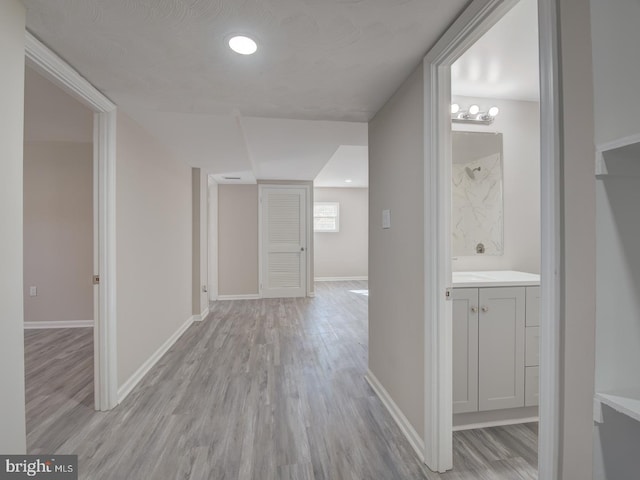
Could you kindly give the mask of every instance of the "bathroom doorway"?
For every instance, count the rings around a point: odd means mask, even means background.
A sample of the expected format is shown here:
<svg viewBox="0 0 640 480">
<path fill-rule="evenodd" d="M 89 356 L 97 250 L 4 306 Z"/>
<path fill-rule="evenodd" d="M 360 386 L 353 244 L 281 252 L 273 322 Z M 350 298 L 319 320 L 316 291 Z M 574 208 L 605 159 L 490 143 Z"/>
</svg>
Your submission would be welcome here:
<svg viewBox="0 0 640 480">
<path fill-rule="evenodd" d="M 523 478 L 537 478 L 537 448 L 539 381 L 540 217 L 540 114 L 537 0 L 521 0 L 460 56 L 451 67 L 451 210 L 452 332 L 453 472 L 478 472 L 506 464 Z M 471 445 L 484 461 L 472 462 L 458 454 L 461 445 Z M 492 448 L 493 456 L 481 455 L 482 448 Z"/>
<path fill-rule="evenodd" d="M 525 439 L 530 448 L 520 452 L 517 470 L 531 476 L 539 469 L 540 478 L 557 478 L 557 402 L 555 392 L 557 381 L 557 303 L 559 247 L 555 228 L 559 207 L 556 143 L 558 139 L 555 25 L 555 9 L 553 0 L 524 0 L 501 2 L 473 2 L 425 58 L 426 109 L 433 114 L 426 119 L 427 145 L 432 146 L 426 153 L 427 224 L 433 226 L 426 245 L 430 274 L 425 324 L 426 364 L 425 460 L 429 467 L 440 472 L 483 469 L 463 464 L 454 456 L 454 441 L 469 435 L 480 438 L 480 445 L 491 445 L 490 433 L 499 436 Z M 491 432 L 487 428 L 504 429 Z"/>
</svg>

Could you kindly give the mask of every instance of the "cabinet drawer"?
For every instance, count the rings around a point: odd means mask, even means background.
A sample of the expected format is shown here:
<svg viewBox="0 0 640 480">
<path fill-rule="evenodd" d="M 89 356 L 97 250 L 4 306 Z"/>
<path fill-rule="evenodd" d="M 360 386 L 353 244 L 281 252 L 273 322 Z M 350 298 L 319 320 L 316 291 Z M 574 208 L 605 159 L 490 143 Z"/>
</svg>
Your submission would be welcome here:
<svg viewBox="0 0 640 480">
<path fill-rule="evenodd" d="M 525 367 L 525 406 L 537 406 L 539 403 L 539 367 L 535 366 L 531 367 Z"/>
<path fill-rule="evenodd" d="M 540 322 L 540 286 L 534 286 L 532 287 L 526 287 L 526 326 L 539 326 Z"/>
<path fill-rule="evenodd" d="M 539 366 L 539 350 L 540 346 L 539 335 L 539 327 L 526 327 L 525 358 L 525 366 L 529 367 L 532 366 Z"/>
</svg>

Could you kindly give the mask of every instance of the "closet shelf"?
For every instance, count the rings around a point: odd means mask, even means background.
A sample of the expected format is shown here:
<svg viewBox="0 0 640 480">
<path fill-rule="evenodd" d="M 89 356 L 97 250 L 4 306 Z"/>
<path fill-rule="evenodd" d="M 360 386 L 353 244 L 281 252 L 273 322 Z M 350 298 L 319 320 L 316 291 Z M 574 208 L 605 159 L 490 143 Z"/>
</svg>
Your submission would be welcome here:
<svg viewBox="0 0 640 480">
<path fill-rule="evenodd" d="M 596 149 L 596 163 L 595 170 L 596 176 L 640 176 L 640 134 L 630 136 L 621 138 L 605 144 L 598 145 Z"/>
<path fill-rule="evenodd" d="M 602 408 L 603 404 L 608 406 L 615 410 L 640 422 L 640 389 L 629 389 L 625 390 L 604 392 L 597 392 L 594 397 L 594 420 L 599 423 L 603 423 Z"/>
</svg>

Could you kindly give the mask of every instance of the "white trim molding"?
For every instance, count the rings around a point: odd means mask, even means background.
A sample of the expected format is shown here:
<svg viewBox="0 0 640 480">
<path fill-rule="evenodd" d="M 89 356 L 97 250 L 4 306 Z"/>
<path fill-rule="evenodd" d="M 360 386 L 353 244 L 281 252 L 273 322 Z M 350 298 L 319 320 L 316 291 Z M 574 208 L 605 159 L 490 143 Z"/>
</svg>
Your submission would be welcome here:
<svg viewBox="0 0 640 480">
<path fill-rule="evenodd" d="M 252 300 L 261 299 L 262 297 L 258 294 L 240 294 L 236 295 L 218 295 L 217 301 L 238 300 Z"/>
<path fill-rule="evenodd" d="M 204 320 L 209 315 L 210 311 L 209 307 L 208 307 L 198 315 L 194 315 L 193 318 L 195 322 L 199 322 Z"/>
<path fill-rule="evenodd" d="M 116 221 L 115 213 L 116 201 L 115 173 L 116 157 L 116 105 L 92 85 L 72 67 L 29 32 L 25 30 L 25 55 L 27 65 L 33 68 L 46 78 L 63 89 L 94 112 L 93 160 L 94 182 L 94 273 L 100 277 L 99 285 L 94 286 L 94 394 L 96 410 L 108 410 L 114 408 L 118 402 L 116 331 Z"/>
<path fill-rule="evenodd" d="M 314 281 L 319 282 L 324 282 L 347 281 L 368 281 L 368 276 L 353 276 L 349 277 L 315 277 Z"/>
<path fill-rule="evenodd" d="M 453 431 L 461 431 L 477 429 L 494 427 L 501 426 L 516 425 L 526 423 L 534 423 L 540 421 L 538 416 L 533 417 L 529 417 L 518 419 L 511 419 L 482 422 L 475 423 L 456 426 L 453 427 Z"/>
<path fill-rule="evenodd" d="M 107 112 L 116 109 L 115 104 L 99 91 L 66 62 L 28 31 L 25 31 L 25 54 L 28 65 L 44 75 L 50 80 L 77 99 L 94 112 Z"/>
<path fill-rule="evenodd" d="M 128 396 L 144 377 L 156 364 L 194 322 L 196 316 L 192 316 L 187 319 L 185 323 L 178 328 L 171 337 L 166 340 L 134 373 L 131 377 L 128 378 L 118 390 L 118 398 L 119 404 Z"/>
<path fill-rule="evenodd" d="M 67 321 L 24 321 L 24 329 L 53 329 L 76 328 L 94 328 L 94 320 L 69 320 Z"/>
<path fill-rule="evenodd" d="M 474 43 L 516 4 L 518 0 L 473 0 L 424 58 L 425 192 L 425 320 L 425 423 L 424 456 L 426 465 L 434 471 L 443 472 L 453 467 L 452 434 L 452 357 L 451 302 L 446 300 L 446 290 L 452 286 L 450 241 L 451 183 L 451 65 Z M 542 197 L 541 214 L 542 244 L 542 308 L 541 333 L 539 466 L 540 478 L 554 480 L 558 479 L 558 461 L 560 417 L 559 345 L 561 265 L 560 218 L 561 201 L 559 96 L 556 0 L 539 0 L 540 61 L 541 79 L 541 131 Z"/>
<path fill-rule="evenodd" d="M 375 376 L 372 371 L 368 369 L 365 379 L 374 391 L 390 414 L 422 462 L 424 462 L 424 442 L 420 436 L 383 386 Z"/>
</svg>

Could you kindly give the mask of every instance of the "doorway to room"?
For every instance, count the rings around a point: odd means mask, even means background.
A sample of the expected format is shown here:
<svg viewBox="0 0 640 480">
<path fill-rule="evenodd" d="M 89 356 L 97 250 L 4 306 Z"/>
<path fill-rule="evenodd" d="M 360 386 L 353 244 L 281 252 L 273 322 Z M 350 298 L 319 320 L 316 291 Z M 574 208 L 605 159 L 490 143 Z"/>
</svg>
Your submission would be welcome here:
<svg viewBox="0 0 640 480">
<path fill-rule="evenodd" d="M 427 222 L 435 227 L 426 245 L 431 281 L 427 296 L 426 340 L 427 396 L 425 427 L 426 463 L 433 469 L 443 472 L 456 467 L 453 451 L 453 430 L 465 425 L 478 427 L 513 422 L 514 418 L 455 419 L 453 414 L 466 416 L 513 409 L 535 407 L 535 386 L 539 385 L 540 425 L 538 440 L 538 461 L 528 458 L 529 468 L 538 465 L 540 478 L 556 478 L 557 421 L 558 406 L 555 390 L 557 384 L 558 300 L 559 247 L 556 233 L 559 205 L 557 165 L 558 120 L 557 115 L 557 54 L 554 1 L 527 2 L 473 2 L 425 58 L 426 86 L 426 109 L 432 113 L 427 120 L 427 181 L 431 194 L 427 201 Z M 493 94 L 491 101 L 476 94 L 451 91 L 457 61 L 491 28 L 525 7 L 533 12 L 526 16 L 535 28 L 535 14 L 539 13 L 539 34 L 540 99 L 527 116 L 511 105 L 496 105 L 505 100 Z M 502 203 L 502 189 L 488 189 L 481 197 L 495 199 L 500 215 L 492 221 L 485 240 L 473 238 L 466 242 L 474 247 L 472 252 L 456 255 L 452 248 L 456 244 L 451 235 L 478 231 L 473 227 L 458 230 L 452 219 L 457 171 L 462 194 L 468 196 L 471 185 L 490 178 L 507 155 L 506 136 L 519 117 L 535 122 L 537 111 L 540 115 L 540 138 L 524 144 L 539 146 L 539 183 L 532 174 L 526 188 L 512 198 L 508 206 Z M 505 122 L 497 151 L 460 165 L 459 171 L 452 167 L 453 121 L 476 133 L 493 123 L 497 128 L 500 115 Z M 507 243 L 506 223 L 535 219 L 535 214 L 514 213 L 520 201 L 540 212 L 540 229 L 527 235 L 540 237 L 538 260 L 533 247 L 529 247 L 527 264 L 496 265 L 514 253 L 505 250 L 515 246 L 517 236 Z M 511 381 L 504 381 L 485 374 L 480 362 L 510 367 Z M 475 64 L 476 83 L 484 70 L 495 84 L 503 71 L 495 63 Z M 507 288 L 519 287 L 523 292 L 499 291 L 506 280 L 491 277 L 506 271 L 516 274 Z M 498 340 L 497 327 L 511 328 L 512 336 L 497 349 L 486 348 Z M 467 333 L 465 358 L 454 356 L 463 353 L 453 336 Z M 490 268 L 485 264 L 489 255 L 500 251 L 503 258 Z M 467 318 L 466 329 L 451 328 L 456 315 Z M 456 286 L 475 290 L 465 299 L 456 294 Z M 453 379 L 456 372 L 468 372 L 466 382 Z M 540 334 L 540 355 L 534 345 L 534 330 Z M 519 420 L 535 419 L 522 410 Z M 523 166 L 523 174 L 536 166 L 534 162 Z M 540 301 L 539 311 L 526 309 Z M 499 351 L 504 354 L 499 362 L 492 355 Z M 483 215 L 494 215 L 488 209 L 481 209 Z M 505 163 L 504 182 L 508 180 Z M 536 371 L 540 376 L 540 383 L 536 382 Z M 527 155 L 536 151 L 528 147 Z M 512 360 L 505 362 L 507 353 Z"/>
</svg>

